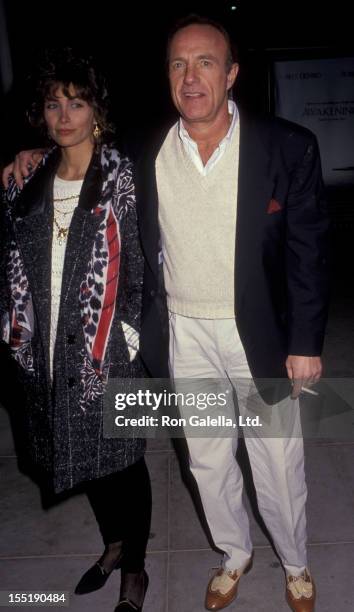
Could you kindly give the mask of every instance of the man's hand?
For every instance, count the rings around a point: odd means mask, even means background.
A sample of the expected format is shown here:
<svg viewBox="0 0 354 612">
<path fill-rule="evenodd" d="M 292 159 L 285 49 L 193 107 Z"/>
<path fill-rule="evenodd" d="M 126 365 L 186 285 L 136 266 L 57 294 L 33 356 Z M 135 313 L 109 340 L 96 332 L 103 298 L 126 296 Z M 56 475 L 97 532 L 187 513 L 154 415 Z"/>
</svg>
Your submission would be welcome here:
<svg viewBox="0 0 354 612">
<path fill-rule="evenodd" d="M 17 186 L 22 189 L 23 185 L 23 180 L 35 169 L 42 159 L 44 153 L 44 149 L 34 149 L 32 150 L 22 151 L 16 155 L 14 162 L 13 162 L 4 168 L 2 176 L 2 181 L 6 190 L 8 187 L 8 180 L 11 173 L 13 173 Z"/>
<path fill-rule="evenodd" d="M 298 397 L 301 392 L 303 386 L 313 384 L 319 381 L 322 373 L 322 367 L 321 358 L 318 356 L 308 357 L 310 356 L 305 356 L 289 355 L 286 361 L 286 366 L 289 379 L 291 379 L 293 383 L 293 387 L 291 397 L 294 399 Z"/>
</svg>

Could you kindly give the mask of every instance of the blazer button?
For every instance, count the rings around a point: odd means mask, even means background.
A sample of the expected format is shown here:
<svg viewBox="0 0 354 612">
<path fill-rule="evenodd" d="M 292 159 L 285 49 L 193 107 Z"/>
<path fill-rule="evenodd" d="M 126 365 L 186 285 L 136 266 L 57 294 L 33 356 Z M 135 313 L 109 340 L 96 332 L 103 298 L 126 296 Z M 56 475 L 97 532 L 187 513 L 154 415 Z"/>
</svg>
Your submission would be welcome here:
<svg viewBox="0 0 354 612">
<path fill-rule="evenodd" d="M 155 297 L 156 293 L 156 291 L 155 290 L 151 290 L 150 292 L 150 296 L 153 297 Z"/>
<path fill-rule="evenodd" d="M 73 377 L 69 377 L 68 380 L 68 386 L 69 388 L 73 388 L 74 387 L 76 383 L 76 379 Z"/>
<path fill-rule="evenodd" d="M 75 334 L 70 334 L 67 336 L 67 340 L 68 344 L 74 344 L 75 342 L 76 337 Z"/>
</svg>

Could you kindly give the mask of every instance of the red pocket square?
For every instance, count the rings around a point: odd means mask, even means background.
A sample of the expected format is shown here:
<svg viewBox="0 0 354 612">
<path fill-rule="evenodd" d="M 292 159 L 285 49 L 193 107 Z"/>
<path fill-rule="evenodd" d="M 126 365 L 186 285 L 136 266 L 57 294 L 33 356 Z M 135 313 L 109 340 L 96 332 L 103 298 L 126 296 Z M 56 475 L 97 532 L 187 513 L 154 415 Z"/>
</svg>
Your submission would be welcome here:
<svg viewBox="0 0 354 612">
<path fill-rule="evenodd" d="M 270 214 L 280 211 L 282 208 L 278 201 L 273 198 L 272 198 L 268 204 L 267 213 Z"/>
</svg>

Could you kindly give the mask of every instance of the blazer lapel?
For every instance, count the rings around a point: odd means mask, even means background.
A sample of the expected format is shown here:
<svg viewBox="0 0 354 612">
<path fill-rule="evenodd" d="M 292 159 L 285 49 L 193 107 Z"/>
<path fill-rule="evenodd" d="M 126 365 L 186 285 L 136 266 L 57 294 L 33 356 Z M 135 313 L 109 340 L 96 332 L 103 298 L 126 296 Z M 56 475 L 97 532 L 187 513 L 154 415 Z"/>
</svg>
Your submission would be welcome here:
<svg viewBox="0 0 354 612">
<path fill-rule="evenodd" d="M 260 228 L 259 211 L 263 209 L 266 216 L 266 206 L 272 196 L 273 182 L 270 171 L 270 157 L 266 142 L 266 135 L 262 123 L 248 117 L 241 111 L 240 116 L 240 139 L 238 185 L 237 214 L 235 256 L 236 301 L 236 313 L 238 312 L 242 297 L 242 291 L 247 281 L 247 272 L 251 258 L 260 256 L 255 249 L 249 248 L 255 241 L 255 237 Z"/>
<path fill-rule="evenodd" d="M 158 194 L 156 176 L 155 164 L 157 156 L 167 133 L 167 129 L 163 129 L 149 142 L 136 167 L 135 174 L 135 180 L 137 199 L 137 205 L 138 223 L 143 253 L 148 264 L 156 278 L 158 278 L 158 253 L 161 247 L 158 217 Z"/>
</svg>

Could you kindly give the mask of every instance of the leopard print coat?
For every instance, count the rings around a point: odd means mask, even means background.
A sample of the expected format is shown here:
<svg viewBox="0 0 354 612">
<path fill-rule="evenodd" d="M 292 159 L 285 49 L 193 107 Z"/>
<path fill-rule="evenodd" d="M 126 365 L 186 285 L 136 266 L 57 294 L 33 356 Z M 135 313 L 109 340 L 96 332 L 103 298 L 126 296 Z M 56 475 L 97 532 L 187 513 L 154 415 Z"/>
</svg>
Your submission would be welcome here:
<svg viewBox="0 0 354 612">
<path fill-rule="evenodd" d="M 21 408 L 26 434 L 26 455 L 37 468 L 49 476 L 56 493 L 71 488 L 80 483 L 123 469 L 138 460 L 144 453 L 145 441 L 132 437 L 126 439 L 104 438 L 103 433 L 103 404 L 105 387 L 110 376 L 127 379 L 145 376 L 139 355 L 131 362 L 122 324 L 139 331 L 140 321 L 142 274 L 143 265 L 137 231 L 134 188 L 131 163 L 114 149 L 103 146 L 92 158 L 70 226 L 63 270 L 62 291 L 54 356 L 53 381 L 49 371 L 49 351 L 51 248 L 53 220 L 52 186 L 59 159 L 59 150 L 53 149 L 20 193 L 13 184 L 6 194 L 7 214 L 2 231 L 5 257 L 1 275 L 1 327 L 3 340 L 9 344 L 17 364 L 17 381 L 25 390 L 26 400 Z"/>
</svg>

